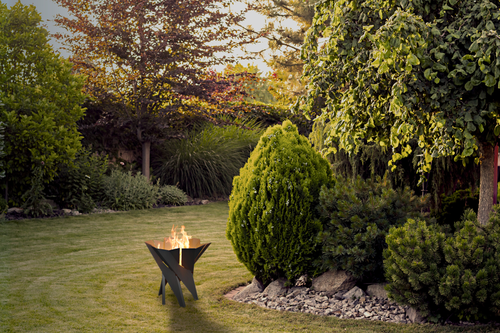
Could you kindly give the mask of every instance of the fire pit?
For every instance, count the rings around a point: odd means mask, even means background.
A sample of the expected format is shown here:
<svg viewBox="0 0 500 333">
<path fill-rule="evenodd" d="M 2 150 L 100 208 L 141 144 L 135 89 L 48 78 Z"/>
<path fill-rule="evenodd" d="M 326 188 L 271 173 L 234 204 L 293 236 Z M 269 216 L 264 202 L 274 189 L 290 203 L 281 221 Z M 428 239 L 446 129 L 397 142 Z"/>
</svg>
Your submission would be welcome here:
<svg viewBox="0 0 500 333">
<path fill-rule="evenodd" d="M 200 244 L 200 240 L 187 235 L 182 225 L 180 233 L 177 233 L 175 227 L 172 228 L 172 235 L 162 241 L 152 240 L 145 242 L 159 267 L 162 272 L 162 278 L 160 288 L 158 295 L 162 295 L 162 304 L 165 304 L 165 283 L 169 284 L 181 307 L 185 307 L 185 303 L 180 284 L 181 280 L 191 293 L 194 299 L 198 299 L 197 293 L 193 277 L 194 265 L 211 243 L 204 244 Z"/>
</svg>

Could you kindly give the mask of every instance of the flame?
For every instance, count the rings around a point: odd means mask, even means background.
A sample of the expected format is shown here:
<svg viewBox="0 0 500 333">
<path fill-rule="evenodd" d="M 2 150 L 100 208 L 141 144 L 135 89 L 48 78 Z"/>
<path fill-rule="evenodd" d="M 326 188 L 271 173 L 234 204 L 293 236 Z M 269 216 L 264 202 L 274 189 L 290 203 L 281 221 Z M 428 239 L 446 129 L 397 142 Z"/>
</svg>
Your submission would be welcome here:
<svg viewBox="0 0 500 333">
<path fill-rule="evenodd" d="M 185 226 L 181 226 L 181 230 L 178 234 L 177 229 L 174 224 L 171 230 L 171 234 L 170 241 L 172 245 L 172 249 L 178 248 L 182 249 L 183 248 L 189 248 L 190 239 L 193 237 L 189 236 L 185 230 Z"/>
<path fill-rule="evenodd" d="M 177 229 L 174 224 L 171 230 L 171 236 L 167 239 L 166 237 L 165 240 L 165 244 L 167 247 L 167 244 L 171 245 L 171 249 L 175 249 L 178 248 L 180 249 L 179 254 L 179 262 L 182 267 L 182 249 L 185 248 L 189 248 L 191 236 L 189 236 L 185 230 L 185 226 L 181 226 L 181 230 L 178 234 Z"/>
</svg>

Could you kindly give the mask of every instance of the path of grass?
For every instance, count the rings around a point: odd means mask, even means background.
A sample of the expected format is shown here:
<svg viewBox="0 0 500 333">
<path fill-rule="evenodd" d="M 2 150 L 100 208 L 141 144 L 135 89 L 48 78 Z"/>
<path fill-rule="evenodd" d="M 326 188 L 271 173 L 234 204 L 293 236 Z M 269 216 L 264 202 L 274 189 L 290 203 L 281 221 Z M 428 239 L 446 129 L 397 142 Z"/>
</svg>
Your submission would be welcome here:
<svg viewBox="0 0 500 333">
<path fill-rule="evenodd" d="M 227 203 L 222 202 L 201 206 L 155 209 L 122 213 L 10 222 L 0 223 L 0 332 L 227 332 L 435 332 L 494 331 L 491 327 L 476 328 L 467 330 L 427 325 L 404 325 L 358 320 L 343 320 L 306 314 L 281 312 L 238 303 L 225 299 L 222 294 L 250 280 L 251 276 L 237 260 L 225 235 L 225 229 L 228 210 Z M 166 305 L 161 305 L 161 298 L 157 296 L 161 273 L 143 241 L 167 236 L 173 223 L 177 225 L 184 224 L 190 234 L 212 244 L 196 265 L 194 275 L 200 300 L 194 301 L 187 289 L 183 288 L 187 306 L 181 309 L 171 291 L 167 286 Z"/>
</svg>

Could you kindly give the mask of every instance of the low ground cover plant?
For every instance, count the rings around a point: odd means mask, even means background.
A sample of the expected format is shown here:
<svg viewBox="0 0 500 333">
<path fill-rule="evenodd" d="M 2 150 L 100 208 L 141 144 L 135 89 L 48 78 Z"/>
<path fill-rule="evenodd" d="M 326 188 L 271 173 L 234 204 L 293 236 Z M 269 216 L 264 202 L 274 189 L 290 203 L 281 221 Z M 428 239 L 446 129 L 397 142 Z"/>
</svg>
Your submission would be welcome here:
<svg viewBox="0 0 500 333">
<path fill-rule="evenodd" d="M 390 227 L 403 225 L 409 217 L 422 217 L 421 210 L 428 204 L 429 196 L 423 198 L 415 196 L 409 188 L 402 188 L 394 189 L 391 185 L 387 177 L 364 180 L 358 177 L 352 180 L 338 176 L 333 187 L 323 186 L 320 193 L 320 209 L 322 214 L 327 220 L 324 224 L 323 231 L 318 235 L 322 245 L 322 255 L 315 263 L 324 270 L 345 270 L 361 281 L 379 282 L 384 280 L 383 257 L 383 250 L 387 247 L 385 239 Z"/>
<path fill-rule="evenodd" d="M 130 210 L 151 208 L 158 203 L 179 205 L 184 204 L 187 200 L 186 194 L 172 186 L 160 186 L 159 179 L 156 184 L 151 184 L 151 182 L 139 172 L 134 176 L 131 171 L 125 172 L 118 170 L 112 170 L 111 175 L 104 177 L 104 196 L 103 205 L 115 210 Z"/>
<path fill-rule="evenodd" d="M 307 139 L 299 134 L 296 127 L 288 120 L 281 125 L 276 125 L 266 130 L 247 162 L 233 182 L 233 188 L 229 202 L 229 215 L 226 232 L 226 236 L 231 242 L 238 260 L 244 264 L 250 272 L 265 283 L 269 282 L 279 277 L 285 277 L 290 281 L 306 272 L 313 270 L 312 261 L 320 252 L 316 236 L 322 227 L 316 207 L 319 202 L 319 193 L 321 186 L 332 182 L 332 173 L 327 161 L 313 149 Z"/>
<path fill-rule="evenodd" d="M 465 212 L 462 221 L 456 223 L 456 233 L 446 235 L 438 225 L 428 224 L 424 221 L 410 219 L 403 227 L 392 227 L 386 239 L 388 247 L 384 254 L 384 264 L 388 285 L 389 297 L 402 304 L 406 304 L 416 308 L 431 321 L 442 321 L 450 318 L 469 321 L 498 319 L 500 309 L 500 221 L 498 205 L 485 226 L 478 223 L 476 214 L 470 209 Z"/>
</svg>

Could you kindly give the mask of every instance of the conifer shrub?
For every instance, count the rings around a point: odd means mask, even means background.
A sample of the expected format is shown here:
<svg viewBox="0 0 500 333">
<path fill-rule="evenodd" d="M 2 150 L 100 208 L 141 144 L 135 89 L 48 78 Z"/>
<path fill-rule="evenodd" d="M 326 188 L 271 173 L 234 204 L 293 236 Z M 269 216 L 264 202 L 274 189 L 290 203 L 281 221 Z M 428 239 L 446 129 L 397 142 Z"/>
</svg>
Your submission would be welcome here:
<svg viewBox="0 0 500 333">
<path fill-rule="evenodd" d="M 226 234 L 231 243 L 239 261 L 243 263 L 251 273 L 266 283 L 278 277 L 285 277 L 290 281 L 306 272 L 312 272 L 312 261 L 321 252 L 317 240 L 317 234 L 323 228 L 317 208 L 319 201 L 319 193 L 321 186 L 332 182 L 332 174 L 328 162 L 313 149 L 307 139 L 299 134 L 297 128 L 288 120 L 281 125 L 270 127 L 262 136 L 247 162 L 233 181 L 233 187 L 229 202 L 229 215 Z"/>
<path fill-rule="evenodd" d="M 497 319 L 500 314 L 500 212 L 498 206 L 486 226 L 479 225 L 475 212 L 469 209 L 464 213 L 463 220 L 455 225 L 457 229 L 454 235 L 446 236 L 437 225 L 428 225 L 423 221 L 410 220 L 404 226 L 391 229 L 387 238 L 388 247 L 384 254 L 384 263 L 388 285 L 389 297 L 400 303 L 412 306 L 431 321 L 441 321 L 451 318 L 458 320 L 485 320 Z"/>
<path fill-rule="evenodd" d="M 360 177 L 350 180 L 339 176 L 333 187 L 329 188 L 325 186 L 320 191 L 320 209 L 323 216 L 328 219 L 318 239 L 322 242 L 322 257 L 315 263 L 325 270 L 345 270 L 357 279 L 372 282 L 379 282 L 384 280 L 383 258 L 383 250 L 387 247 L 385 238 L 391 226 L 402 226 L 409 217 L 422 217 L 421 210 L 428 204 L 429 196 L 422 198 L 417 197 L 408 187 L 404 188 L 393 189 L 386 175 L 383 179 L 378 176 L 374 179 L 364 180 Z"/>
</svg>

